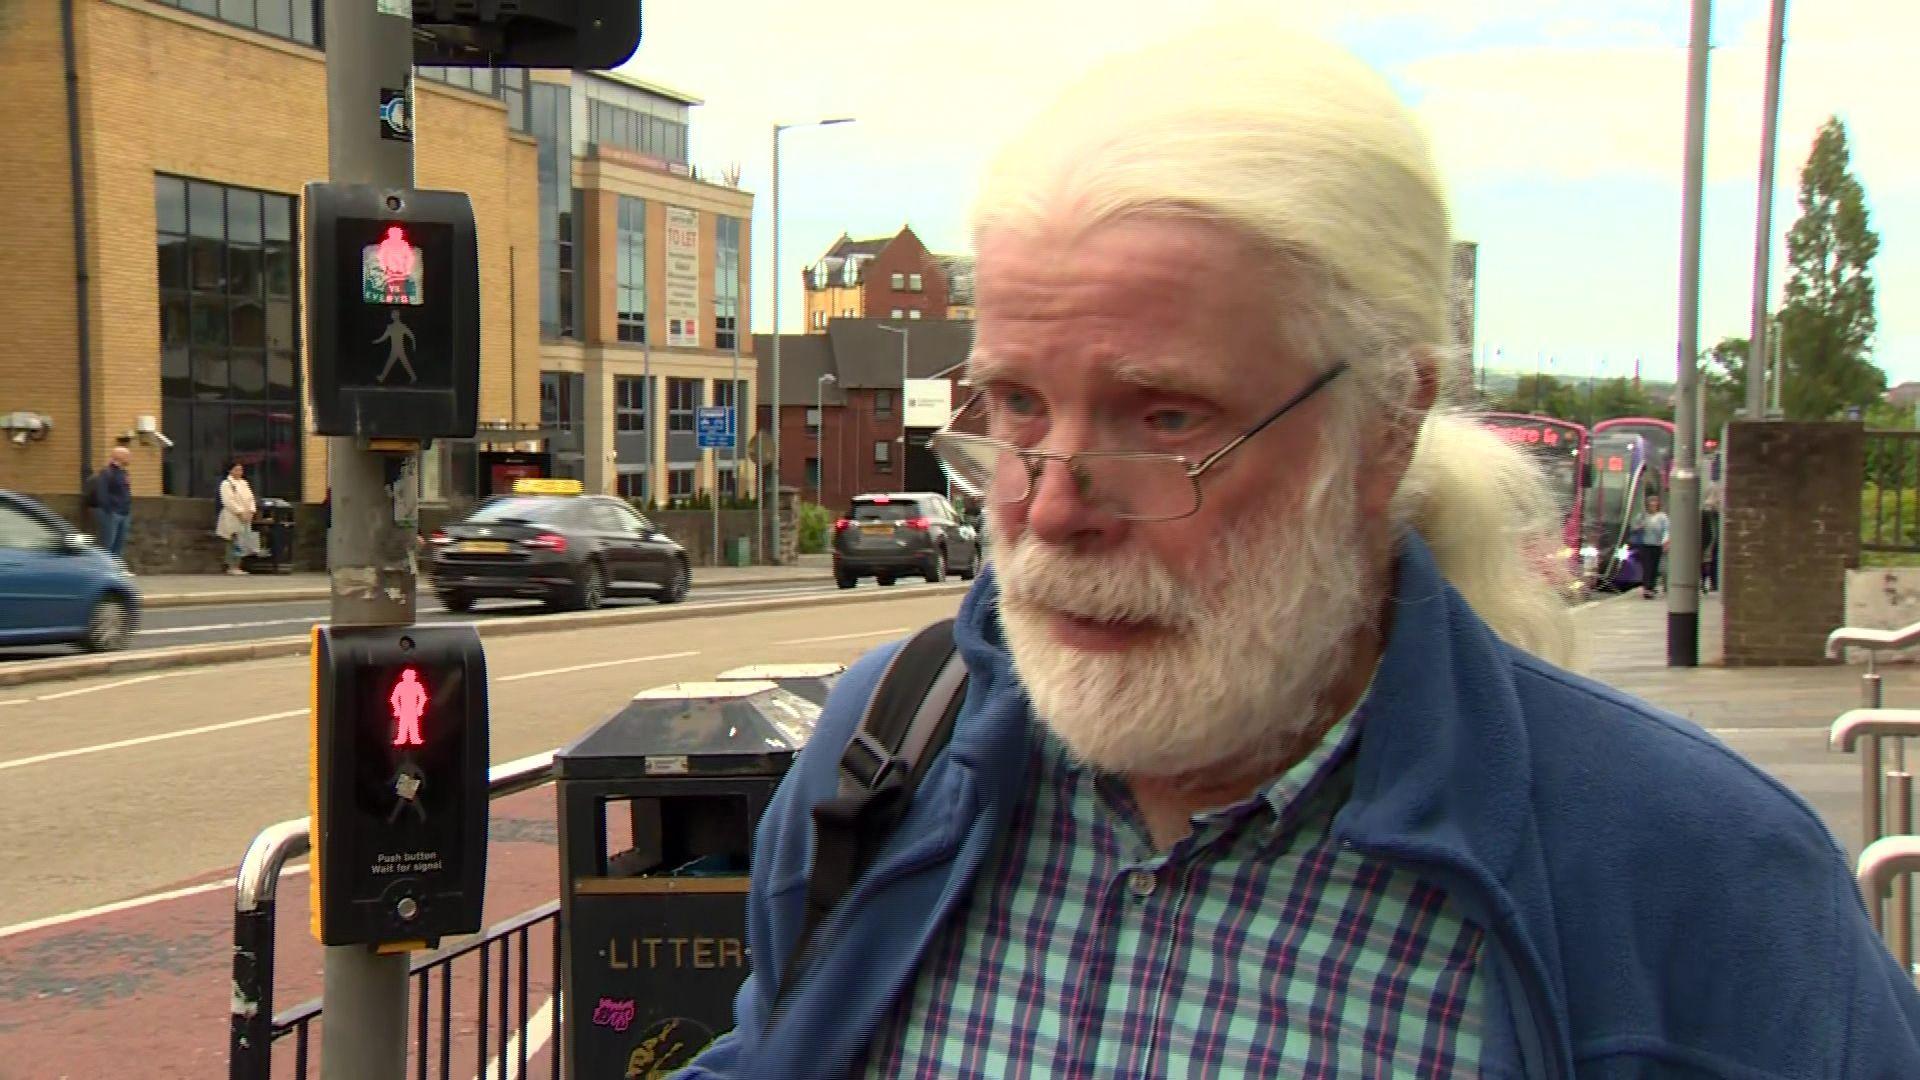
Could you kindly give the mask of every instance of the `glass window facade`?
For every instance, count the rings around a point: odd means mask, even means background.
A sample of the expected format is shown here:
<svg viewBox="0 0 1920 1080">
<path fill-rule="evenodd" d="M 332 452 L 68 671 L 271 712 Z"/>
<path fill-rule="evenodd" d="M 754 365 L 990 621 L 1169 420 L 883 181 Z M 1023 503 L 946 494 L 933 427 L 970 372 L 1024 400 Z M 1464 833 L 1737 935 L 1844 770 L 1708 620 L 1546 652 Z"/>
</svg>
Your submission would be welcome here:
<svg viewBox="0 0 1920 1080">
<path fill-rule="evenodd" d="M 597 145 L 609 146 L 650 156 L 674 163 L 685 164 L 688 160 L 688 126 L 684 122 L 652 115 L 610 102 L 594 100 L 589 102 L 588 115 L 592 142 Z"/>
<path fill-rule="evenodd" d="M 156 0 L 157 3 L 263 33 L 281 39 L 317 47 L 323 44 L 319 29 L 321 0 Z"/>
<path fill-rule="evenodd" d="M 543 338 L 578 338 L 575 314 L 581 310 L 574 256 L 578 249 L 580 223 L 572 187 L 572 132 L 570 87 L 536 81 L 528 89 L 528 129 L 537 139 L 537 196 L 540 232 L 540 325 Z M 567 249 L 563 273 L 563 245 Z"/>
<path fill-rule="evenodd" d="M 584 377 L 581 373 L 546 371 L 541 373 L 540 423 L 543 428 L 556 430 L 561 434 L 549 440 L 549 448 L 554 455 L 554 474 L 561 478 L 584 479 L 584 428 L 586 411 Z"/>
<path fill-rule="evenodd" d="M 155 181 L 159 286 L 162 429 L 175 443 L 163 456 L 163 491 L 169 495 L 211 498 L 227 468 L 236 460 L 245 466 L 256 495 L 300 501 L 301 435 L 296 261 L 297 219 L 294 197 L 156 174 Z"/>
<path fill-rule="evenodd" d="M 695 431 L 695 415 L 699 403 L 700 379 L 668 378 L 667 385 L 668 432 L 691 433 Z"/>
<path fill-rule="evenodd" d="M 644 200 L 623 195 L 618 198 L 618 216 L 615 246 L 617 337 L 619 341 L 639 343 L 647 341 L 646 250 L 646 204 Z"/>
<path fill-rule="evenodd" d="M 739 346 L 741 289 L 741 257 L 742 219 L 716 215 L 716 240 L 713 291 L 715 310 L 714 340 L 716 349 L 731 350 Z"/>
</svg>

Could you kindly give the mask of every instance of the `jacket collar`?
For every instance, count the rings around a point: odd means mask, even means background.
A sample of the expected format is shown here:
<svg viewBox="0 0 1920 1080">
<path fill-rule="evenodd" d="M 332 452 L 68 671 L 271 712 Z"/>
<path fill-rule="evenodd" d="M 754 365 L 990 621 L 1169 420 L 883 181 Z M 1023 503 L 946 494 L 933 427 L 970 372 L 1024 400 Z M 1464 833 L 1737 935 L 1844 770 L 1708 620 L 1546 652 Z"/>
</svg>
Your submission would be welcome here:
<svg viewBox="0 0 1920 1080">
<path fill-rule="evenodd" d="M 1410 532 L 1399 545 L 1389 636 L 1361 717 L 1352 793 L 1332 826 L 1339 838 L 1390 857 L 1444 867 L 1455 888 L 1471 886 L 1480 916 L 1518 931 L 1543 953 L 1521 960 L 1558 968 L 1552 935 L 1538 925 L 1520 928 L 1518 911 L 1551 911 L 1544 861 L 1531 809 L 1530 745 L 1512 681 L 1507 648 L 1444 578 L 1426 542 Z M 999 627 L 997 574 L 990 564 L 961 605 L 954 636 L 984 708 L 970 709 L 953 734 L 950 748 L 955 757 L 973 764 L 983 806 L 1006 807 L 1020 799 L 1026 779 L 1024 750 L 1034 716 Z"/>
</svg>

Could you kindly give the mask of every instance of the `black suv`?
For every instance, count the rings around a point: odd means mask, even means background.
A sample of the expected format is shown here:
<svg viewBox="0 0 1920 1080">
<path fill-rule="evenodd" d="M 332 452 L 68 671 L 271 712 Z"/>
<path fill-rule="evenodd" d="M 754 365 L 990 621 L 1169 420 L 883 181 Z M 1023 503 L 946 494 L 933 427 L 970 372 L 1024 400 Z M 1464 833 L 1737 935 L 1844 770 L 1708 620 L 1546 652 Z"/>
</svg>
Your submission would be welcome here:
<svg viewBox="0 0 1920 1080">
<path fill-rule="evenodd" d="M 843 589 L 853 588 L 861 577 L 872 576 L 883 586 L 891 586 L 899 575 L 917 574 L 929 582 L 940 582 L 953 572 L 963 580 L 973 580 L 979 568 L 980 552 L 977 533 L 944 497 L 938 493 L 907 492 L 903 493 L 861 495 L 854 498 L 848 513 L 834 525 L 833 560 L 837 584 Z"/>
</svg>

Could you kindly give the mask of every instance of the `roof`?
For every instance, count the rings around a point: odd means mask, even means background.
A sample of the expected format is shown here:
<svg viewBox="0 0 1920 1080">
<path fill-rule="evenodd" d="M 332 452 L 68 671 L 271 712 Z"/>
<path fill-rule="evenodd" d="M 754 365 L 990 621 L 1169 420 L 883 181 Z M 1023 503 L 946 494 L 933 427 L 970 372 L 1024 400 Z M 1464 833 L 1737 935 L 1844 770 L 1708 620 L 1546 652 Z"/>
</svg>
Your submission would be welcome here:
<svg viewBox="0 0 1920 1080">
<path fill-rule="evenodd" d="M 825 258 L 843 258 L 854 255 L 877 255 L 897 238 L 897 234 L 877 238 L 854 240 L 844 233 L 826 254 Z"/>
<path fill-rule="evenodd" d="M 784 406 L 814 405 L 817 379 L 823 374 L 834 373 L 837 382 L 825 388 L 824 402 L 831 405 L 845 404 L 843 389 L 901 389 L 902 336 L 888 328 L 906 329 L 911 334 L 907 347 L 910 378 L 942 377 L 964 362 L 971 350 L 975 324 L 969 321 L 849 319 L 830 319 L 827 334 L 782 335 L 781 341 L 782 366 L 781 395 Z M 760 368 L 760 386 L 772 387 L 772 336 L 755 335 L 755 349 Z"/>
<path fill-rule="evenodd" d="M 687 93 L 619 71 L 602 71 L 576 72 L 580 76 L 604 79 L 660 96 L 676 102 L 691 106 L 703 105 L 704 101 Z"/>
</svg>

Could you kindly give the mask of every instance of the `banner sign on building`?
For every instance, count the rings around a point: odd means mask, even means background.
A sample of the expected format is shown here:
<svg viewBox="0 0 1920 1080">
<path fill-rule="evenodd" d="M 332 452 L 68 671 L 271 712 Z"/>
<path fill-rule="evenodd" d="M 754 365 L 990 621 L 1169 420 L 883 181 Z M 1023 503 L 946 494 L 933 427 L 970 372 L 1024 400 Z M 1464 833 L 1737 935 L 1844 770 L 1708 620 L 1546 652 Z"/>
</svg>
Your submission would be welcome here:
<svg viewBox="0 0 1920 1080">
<path fill-rule="evenodd" d="M 905 423 L 908 428 L 939 428 L 945 426 L 952 416 L 952 382 L 944 379 L 907 379 L 904 397 Z"/>
<path fill-rule="evenodd" d="M 699 213 L 694 210 L 668 206 L 666 210 L 666 292 L 667 345 L 678 347 L 696 347 L 700 346 L 699 263 Z"/>
</svg>

